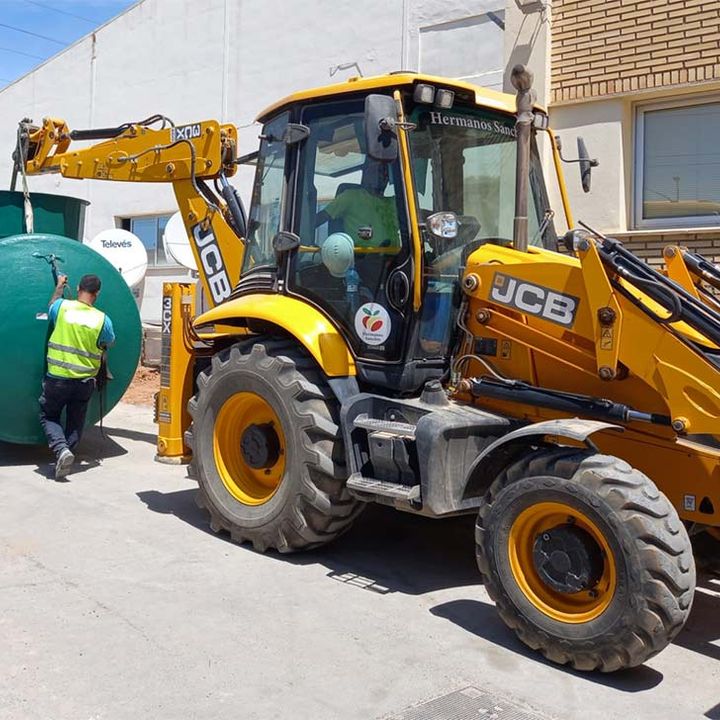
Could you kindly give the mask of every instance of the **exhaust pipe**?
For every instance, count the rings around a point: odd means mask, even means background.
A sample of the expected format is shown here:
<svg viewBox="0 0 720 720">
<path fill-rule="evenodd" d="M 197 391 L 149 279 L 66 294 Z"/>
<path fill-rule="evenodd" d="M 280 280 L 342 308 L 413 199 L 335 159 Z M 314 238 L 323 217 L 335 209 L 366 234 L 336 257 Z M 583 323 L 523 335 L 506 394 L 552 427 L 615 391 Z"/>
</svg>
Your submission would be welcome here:
<svg viewBox="0 0 720 720">
<path fill-rule="evenodd" d="M 533 121 L 533 106 L 537 97 L 536 93 L 532 86 L 534 77 L 532 72 L 523 65 L 517 64 L 511 72 L 511 82 L 516 91 L 516 102 L 517 118 L 516 125 L 517 153 L 516 176 L 515 213 L 513 228 L 513 241 L 515 249 L 522 251 L 527 251 L 528 243 L 528 196 L 530 153 L 531 126 Z"/>
</svg>

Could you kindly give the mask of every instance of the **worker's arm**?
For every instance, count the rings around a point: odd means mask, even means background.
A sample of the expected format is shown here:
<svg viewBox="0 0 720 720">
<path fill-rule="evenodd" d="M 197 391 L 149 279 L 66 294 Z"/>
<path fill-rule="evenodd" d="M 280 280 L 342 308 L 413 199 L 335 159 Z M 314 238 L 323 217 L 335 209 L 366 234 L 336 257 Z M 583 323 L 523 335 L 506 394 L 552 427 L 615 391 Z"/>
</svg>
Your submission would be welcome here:
<svg viewBox="0 0 720 720">
<path fill-rule="evenodd" d="M 60 307 L 63 301 L 63 298 L 59 298 L 52 303 L 49 308 L 48 315 L 48 322 L 50 330 L 54 329 L 57 319 Z"/>
<path fill-rule="evenodd" d="M 98 348 L 110 348 L 115 342 L 115 335 L 113 326 L 109 316 L 105 315 L 104 323 L 97 341 Z"/>
<path fill-rule="evenodd" d="M 59 299 L 63 297 L 64 290 L 67 284 L 67 276 L 60 274 L 58 277 L 57 283 L 48 305 L 50 307 Z"/>
</svg>

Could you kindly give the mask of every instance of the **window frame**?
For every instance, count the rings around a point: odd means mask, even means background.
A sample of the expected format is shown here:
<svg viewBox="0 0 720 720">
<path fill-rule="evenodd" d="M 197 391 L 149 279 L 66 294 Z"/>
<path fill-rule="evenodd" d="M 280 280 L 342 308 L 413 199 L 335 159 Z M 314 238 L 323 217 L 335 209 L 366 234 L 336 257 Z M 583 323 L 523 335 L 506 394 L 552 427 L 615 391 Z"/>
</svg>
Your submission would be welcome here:
<svg viewBox="0 0 720 720">
<path fill-rule="evenodd" d="M 680 216 L 663 218 L 643 218 L 644 148 L 645 113 L 654 111 L 686 108 L 690 106 L 720 104 L 720 94 L 715 93 L 679 98 L 639 103 L 633 106 L 633 151 L 634 166 L 632 176 L 632 211 L 631 215 L 632 227 L 639 230 L 664 229 L 679 229 L 691 227 L 707 228 L 720 226 L 720 217 L 713 215 Z"/>
<path fill-rule="evenodd" d="M 151 263 L 149 255 L 149 248 L 145 248 L 148 253 L 148 269 L 162 269 L 166 268 L 175 269 L 183 268 L 183 266 L 174 261 L 163 264 L 157 264 L 157 254 L 158 248 L 162 242 L 162 235 L 159 230 L 159 220 L 162 218 L 167 218 L 167 222 L 177 210 L 171 210 L 173 211 L 142 214 L 141 215 L 125 216 L 118 218 L 118 226 L 136 234 L 133 230 L 133 221 L 138 220 L 156 220 L 156 244 L 154 250 L 154 255 L 155 261 Z"/>
<path fill-rule="evenodd" d="M 282 138 L 276 140 L 284 145 L 283 170 L 283 180 L 280 200 L 278 207 L 278 227 L 275 234 L 290 227 L 289 220 L 292 216 L 293 210 L 293 200 L 295 179 L 294 175 L 295 159 L 297 152 L 297 145 L 287 145 Z M 261 177 L 264 167 L 263 150 L 267 147 L 268 141 L 265 136 L 270 126 L 279 121 L 283 121 L 286 125 L 294 121 L 295 111 L 290 108 L 281 111 L 269 117 L 262 123 L 261 140 L 258 150 L 254 152 L 254 160 L 255 170 L 253 178 L 250 203 L 248 209 L 248 227 L 253 220 L 253 214 L 258 208 L 258 199 L 256 195 L 262 187 Z M 240 275 L 240 279 L 257 272 L 272 272 L 280 276 L 284 273 L 285 258 L 279 260 L 275 255 L 272 262 L 248 266 L 250 255 L 248 251 L 251 231 L 249 229 L 245 243 L 244 255 Z"/>
</svg>

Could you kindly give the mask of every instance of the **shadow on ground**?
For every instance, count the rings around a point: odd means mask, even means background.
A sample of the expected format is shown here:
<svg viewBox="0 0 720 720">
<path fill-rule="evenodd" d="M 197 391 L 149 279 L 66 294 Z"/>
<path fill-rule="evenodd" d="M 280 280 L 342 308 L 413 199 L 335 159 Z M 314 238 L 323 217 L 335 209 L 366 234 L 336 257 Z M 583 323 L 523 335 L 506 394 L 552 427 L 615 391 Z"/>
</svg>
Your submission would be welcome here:
<svg viewBox="0 0 720 720">
<path fill-rule="evenodd" d="M 643 665 L 639 667 L 625 670 L 610 674 L 581 672 L 554 664 L 522 643 L 503 623 L 492 604 L 470 599 L 462 599 L 441 604 L 429 609 L 433 615 L 448 620 L 461 628 L 498 646 L 545 666 L 551 667 L 574 677 L 597 684 L 614 688 L 623 692 L 636 692 L 649 690 L 658 685 L 663 679 L 662 673 Z"/>
<path fill-rule="evenodd" d="M 684 628 L 674 641 L 675 644 L 703 655 L 712 660 L 720 661 L 720 576 L 705 574 L 699 574 L 691 614 Z"/>
<path fill-rule="evenodd" d="M 449 602 L 431 608 L 431 613 L 448 620 L 468 631 L 490 642 L 542 664 L 557 667 L 527 647 L 506 627 L 491 604 L 468 599 Z M 720 660 L 720 648 L 715 644 L 720 638 L 720 578 L 704 574 L 699 576 L 691 614 L 684 628 L 674 640 L 674 644 L 700 654 L 712 660 Z M 664 678 L 660 672 L 643 665 L 639 667 L 610 674 L 578 672 L 568 668 L 559 668 L 564 672 L 580 678 L 625 692 L 638 692 L 654 688 Z M 710 710 L 706 716 L 720 720 L 720 704 Z"/>
<path fill-rule="evenodd" d="M 155 443 L 156 435 L 120 428 L 104 428 L 104 437 L 99 426 L 93 426 L 85 431 L 76 453 L 77 461 L 72 470 L 73 476 L 99 466 L 103 459 L 125 455 L 128 451 L 121 443 L 115 440 L 115 437 L 134 441 Z M 52 478 L 54 473 L 54 457 L 45 445 L 22 445 L 0 442 L 0 467 L 37 466 L 34 472 L 42 477 Z"/>
<path fill-rule="evenodd" d="M 382 594 L 397 592 L 418 595 L 444 589 L 479 585 L 480 580 L 475 562 L 473 533 L 474 516 L 436 520 L 405 514 L 383 506 L 369 505 L 348 532 L 330 545 L 303 554 L 285 555 L 271 552 L 266 555 L 276 561 L 297 564 L 317 564 L 325 566 L 331 579 Z M 544 665 L 556 666 L 522 644 L 500 619 L 492 604 L 468 598 L 456 600 L 433 607 L 430 612 L 492 643 Z M 715 644 L 720 638 L 720 578 L 700 574 L 692 612 L 687 625 L 673 643 L 714 660 L 720 660 L 720 648 Z M 170 514 L 200 530 L 215 535 L 210 529 L 207 513 L 196 506 L 194 489 L 166 493 L 151 490 L 138 493 L 138 497 L 154 512 Z M 646 665 L 611 674 L 583 673 L 562 667 L 564 672 L 584 680 L 631 693 L 649 690 L 662 682 L 663 674 Z M 706 717 L 720 719 L 720 705 L 706 712 Z M 217 536 L 230 544 L 228 535 Z"/>
<path fill-rule="evenodd" d="M 430 608 L 432 614 L 445 619 L 482 638 L 543 665 L 557 666 L 523 644 L 504 624 L 491 604 L 472 600 L 456 600 Z M 684 628 L 672 643 L 702 655 L 712 660 L 720 660 L 720 648 L 715 644 L 720 638 L 720 577 L 702 574 L 698 578 L 692 612 Z M 662 681 L 663 674 L 645 665 L 610 674 L 578 672 L 569 668 L 558 668 L 564 672 L 579 678 L 625 692 L 639 692 L 652 689 Z M 706 717 L 720 719 L 720 704 L 707 712 Z"/>
<path fill-rule="evenodd" d="M 347 533 L 329 545 L 305 553 L 288 555 L 271 552 L 266 554 L 277 561 L 303 565 L 320 563 L 329 569 L 329 578 L 383 594 L 395 592 L 416 595 L 446 588 L 477 585 L 480 580 L 474 557 L 474 517 L 468 516 L 439 520 L 434 520 L 406 514 L 378 505 L 369 505 Z M 138 497 L 153 511 L 173 515 L 196 528 L 215 535 L 210 529 L 207 513 L 197 507 L 194 498 L 196 490 L 191 489 L 167 493 L 151 490 L 138 493 Z M 220 535 L 228 542 L 228 535 Z"/>
</svg>

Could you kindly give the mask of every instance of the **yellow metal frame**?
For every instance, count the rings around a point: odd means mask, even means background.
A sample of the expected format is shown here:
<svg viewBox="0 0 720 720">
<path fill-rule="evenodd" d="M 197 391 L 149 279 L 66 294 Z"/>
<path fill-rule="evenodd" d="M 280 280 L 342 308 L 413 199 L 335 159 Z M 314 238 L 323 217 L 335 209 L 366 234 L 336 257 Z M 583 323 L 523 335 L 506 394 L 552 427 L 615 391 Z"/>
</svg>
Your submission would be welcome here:
<svg viewBox="0 0 720 720">
<path fill-rule="evenodd" d="M 130 125 L 115 138 L 75 150 L 72 144 L 70 129 L 62 119 L 46 118 L 41 126 L 29 134 L 30 159 L 26 162 L 26 173 L 31 174 L 58 173 L 69 179 L 93 179 L 127 182 L 158 182 L 172 184 L 208 301 L 212 305 L 216 305 L 226 298 L 239 277 L 245 248 L 228 223 L 229 210 L 219 197 L 216 204 L 211 203 L 198 191 L 197 180 L 216 178 L 221 173 L 229 177 L 236 173 L 237 129 L 233 124 L 221 124 L 213 120 L 200 121 L 181 128 L 153 128 L 137 124 Z"/>
<path fill-rule="evenodd" d="M 257 117 L 258 122 L 264 122 L 268 118 L 287 106 L 312 100 L 324 99 L 355 92 L 359 93 L 387 89 L 404 88 L 419 83 L 427 83 L 436 86 L 451 89 L 474 97 L 476 105 L 509 113 L 514 115 L 516 111 L 516 101 L 514 95 L 497 91 L 466 82 L 445 77 L 415 73 L 399 73 L 376 76 L 351 78 L 344 82 L 300 91 L 287 96 L 265 108 Z M 536 104 L 535 109 L 546 113 L 544 106 Z"/>
<path fill-rule="evenodd" d="M 33 154 L 26 167 L 27 174 L 58 173 L 69 179 L 96 179 L 135 182 L 172 182 L 177 179 L 188 178 L 194 173 L 196 177 L 215 177 L 223 170 L 228 177 L 236 173 L 236 166 L 231 162 L 236 158 L 237 130 L 233 124 L 220 124 L 214 120 L 207 120 L 191 124 L 195 129 L 191 138 L 173 140 L 173 128 L 158 129 L 140 125 L 131 125 L 116 137 L 81 149 L 71 150 L 71 131 L 63 119 L 45 118 L 42 126 L 29 134 L 29 141 Z"/>
<path fill-rule="evenodd" d="M 193 389 L 193 372 L 194 350 L 186 334 L 194 315 L 195 287 L 188 283 L 165 283 L 163 287 L 161 327 L 161 377 L 160 388 L 155 399 L 155 418 L 158 425 L 157 447 L 159 460 L 167 462 L 184 462 L 190 459 L 191 453 L 184 441 L 184 431 L 190 426 L 190 416 L 186 408 Z"/>
<path fill-rule="evenodd" d="M 356 372 L 355 361 L 343 337 L 321 312 L 305 302 L 285 295 L 269 294 L 244 295 L 225 303 L 204 313 L 196 318 L 194 325 L 199 336 L 207 341 L 224 334 L 234 325 L 238 333 L 245 333 L 248 321 L 263 321 L 279 327 L 298 339 L 315 359 L 328 377 L 354 376 Z"/>
<path fill-rule="evenodd" d="M 574 227 L 574 221 L 569 200 L 564 174 L 562 167 L 562 162 L 553 129 L 548 128 L 546 132 L 549 136 L 556 175 L 567 227 L 570 228 Z"/>
<path fill-rule="evenodd" d="M 499 374 L 539 386 L 612 400 L 642 411 L 668 417 L 681 428 L 679 436 L 670 426 L 629 423 L 625 433 L 601 433 L 593 438 L 602 451 L 619 456 L 647 474 L 666 494 L 684 519 L 709 525 L 720 525 L 720 449 L 694 442 L 688 433 L 710 434 L 720 438 L 720 381 L 718 369 L 682 338 L 713 350 L 715 345 L 682 322 L 673 323 L 669 328 L 643 312 L 641 304 L 658 313 L 660 308 L 636 289 L 624 286 L 635 301 L 631 302 L 611 285 L 593 244 L 573 257 L 534 247 L 524 253 L 508 247 L 484 245 L 469 256 L 465 276 L 473 275 L 478 285 L 469 295 L 468 329 L 474 336 L 495 340 L 504 351 L 486 359 Z M 490 294 L 497 271 L 528 284 L 572 296 L 579 302 L 571 327 L 497 303 Z M 531 421 L 564 417 L 563 413 L 533 406 L 484 398 L 476 401 L 491 410 Z M 613 309 L 615 320 L 604 326 L 597 317 L 600 308 Z M 488 369 L 474 360 L 467 367 L 467 375 L 486 375 Z M 713 512 L 699 512 L 702 499 L 709 498 Z"/>
<path fill-rule="evenodd" d="M 422 240 L 420 234 L 413 175 L 407 132 L 401 126 L 406 121 L 400 92 L 396 90 L 393 95 L 396 104 L 400 126 L 398 136 L 400 156 L 405 182 L 406 201 L 409 213 L 414 273 L 413 274 L 413 309 L 416 313 L 422 305 L 422 273 L 423 263 Z"/>
<path fill-rule="evenodd" d="M 664 247 L 663 254 L 667 276 L 678 284 L 697 299 L 700 300 L 701 298 L 692 276 L 684 260 L 682 255 L 684 248 L 672 245 Z"/>
</svg>

